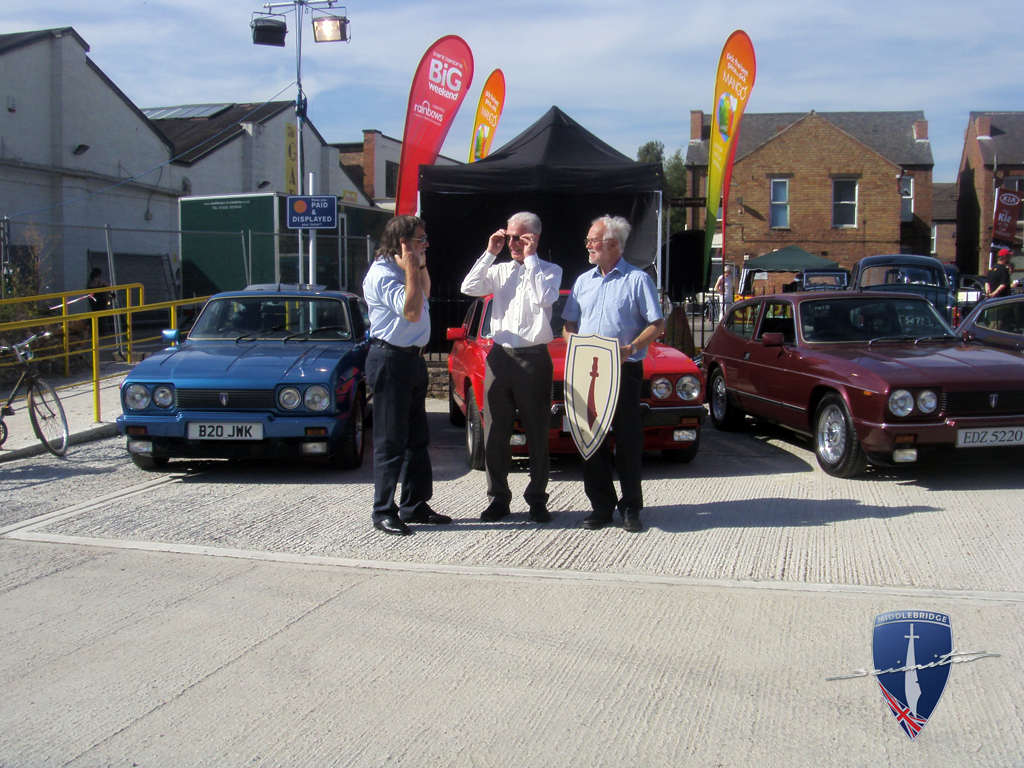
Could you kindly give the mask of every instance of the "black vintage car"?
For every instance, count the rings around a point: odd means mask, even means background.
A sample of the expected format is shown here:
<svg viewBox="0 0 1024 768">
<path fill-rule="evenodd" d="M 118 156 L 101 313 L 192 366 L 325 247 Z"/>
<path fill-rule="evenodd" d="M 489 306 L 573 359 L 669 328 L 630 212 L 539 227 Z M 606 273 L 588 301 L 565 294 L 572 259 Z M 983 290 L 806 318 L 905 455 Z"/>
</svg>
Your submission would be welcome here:
<svg viewBox="0 0 1024 768">
<path fill-rule="evenodd" d="M 951 285 L 943 264 L 935 257 L 909 254 L 890 254 L 865 257 L 854 265 L 851 278 L 851 286 L 853 290 L 883 291 L 914 294 L 926 298 L 947 322 L 956 325 L 956 286 Z"/>
</svg>

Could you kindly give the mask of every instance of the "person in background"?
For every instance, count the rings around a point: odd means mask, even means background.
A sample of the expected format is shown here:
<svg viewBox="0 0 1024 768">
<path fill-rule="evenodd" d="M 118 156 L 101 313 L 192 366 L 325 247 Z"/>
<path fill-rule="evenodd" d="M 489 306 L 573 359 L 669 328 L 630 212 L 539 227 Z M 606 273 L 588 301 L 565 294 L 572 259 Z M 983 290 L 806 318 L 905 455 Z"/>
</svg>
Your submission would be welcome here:
<svg viewBox="0 0 1024 768">
<path fill-rule="evenodd" d="M 370 315 L 370 346 L 367 357 L 367 379 L 373 395 L 374 495 L 371 517 L 374 527 L 387 534 L 404 536 L 412 533 L 407 523 L 439 525 L 451 523 L 451 518 L 434 512 L 428 503 L 432 495 L 432 466 L 428 450 L 429 434 L 425 403 L 428 386 L 428 372 L 421 352 L 429 340 L 431 330 L 428 301 L 430 282 L 426 261 L 427 238 L 424 221 L 415 216 L 396 216 L 386 225 L 379 247 L 363 281 L 363 291 Z M 402 485 L 399 505 L 395 505 L 394 496 L 398 482 Z"/>
<path fill-rule="evenodd" d="M 586 239 L 589 261 L 596 266 L 576 279 L 562 314 L 565 321 L 563 334 L 567 341 L 573 333 L 594 334 L 618 339 L 622 366 L 619 397 L 612 423 L 615 445 L 614 456 L 606 441 L 584 464 L 584 488 L 594 511 L 582 521 L 582 528 L 594 530 L 610 525 L 617 507 L 623 519 L 623 529 L 630 532 L 641 532 L 643 427 L 640 406 L 643 378 L 643 362 L 648 348 L 664 331 L 665 325 L 656 285 L 647 273 L 629 264 L 622 255 L 631 227 L 625 218 L 606 216 L 594 220 Z M 622 497 L 616 495 L 612 471 L 617 469 Z"/>
<path fill-rule="evenodd" d="M 987 298 L 1010 295 L 1011 291 L 1010 262 L 1011 254 L 1009 249 L 1003 248 L 997 252 L 997 264 L 988 272 L 986 294 Z"/>
<path fill-rule="evenodd" d="M 460 290 L 473 297 L 491 294 L 491 328 L 493 344 L 486 360 L 484 387 L 484 439 L 488 505 L 481 515 L 483 522 L 497 521 L 509 514 L 512 495 L 507 481 L 512 459 L 510 442 L 517 415 L 524 429 L 529 450 L 530 481 L 524 493 L 532 522 L 544 523 L 550 522 L 547 487 L 550 470 L 548 436 L 551 421 L 550 404 L 553 367 L 547 344 L 553 339 L 550 320 L 553 306 L 558 297 L 562 274 L 561 267 L 538 258 L 537 249 L 541 232 L 541 221 L 534 213 L 520 212 L 509 218 L 505 229 L 499 229 L 490 236 L 487 248 L 464 279 Z M 512 260 L 499 264 L 494 263 L 507 241 Z"/>
<path fill-rule="evenodd" d="M 730 263 L 723 266 L 723 273 L 716 282 L 714 289 L 719 301 L 719 310 L 718 315 L 715 321 L 716 323 L 724 317 L 728 310 L 734 299 L 734 284 L 733 267 Z"/>
</svg>

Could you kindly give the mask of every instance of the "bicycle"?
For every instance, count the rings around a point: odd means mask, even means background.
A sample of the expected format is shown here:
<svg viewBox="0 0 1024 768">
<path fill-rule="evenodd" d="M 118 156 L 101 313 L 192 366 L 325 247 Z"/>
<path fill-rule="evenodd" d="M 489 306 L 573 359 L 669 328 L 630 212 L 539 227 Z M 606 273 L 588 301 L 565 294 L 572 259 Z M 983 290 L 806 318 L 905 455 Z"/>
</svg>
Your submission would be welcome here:
<svg viewBox="0 0 1024 768">
<path fill-rule="evenodd" d="M 31 422 L 36 436 L 49 452 L 59 457 L 67 452 L 69 437 L 69 429 L 67 419 L 57 393 L 50 384 L 40 377 L 28 363 L 35 356 L 30 347 L 33 341 L 51 336 L 49 332 L 28 337 L 22 342 L 9 346 L 0 346 L 0 356 L 8 352 L 14 356 L 21 371 L 20 376 L 9 397 L 0 407 L 0 447 L 7 440 L 8 430 L 2 419 L 15 413 L 12 404 L 24 385 L 27 389 L 27 403 Z"/>
</svg>

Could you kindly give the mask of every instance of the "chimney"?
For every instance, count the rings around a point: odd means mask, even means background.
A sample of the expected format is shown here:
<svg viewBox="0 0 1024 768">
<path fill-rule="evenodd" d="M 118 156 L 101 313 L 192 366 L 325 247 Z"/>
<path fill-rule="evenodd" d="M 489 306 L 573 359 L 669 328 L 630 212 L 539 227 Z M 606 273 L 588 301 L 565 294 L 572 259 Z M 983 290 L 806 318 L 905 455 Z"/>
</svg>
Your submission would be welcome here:
<svg viewBox="0 0 1024 768">
<path fill-rule="evenodd" d="M 991 134 L 991 115 L 981 115 L 976 118 L 977 136 L 979 138 L 988 138 Z"/>
<path fill-rule="evenodd" d="M 693 141 L 701 140 L 702 138 L 703 120 L 704 114 L 702 110 L 690 110 L 691 121 L 690 140 Z"/>
<path fill-rule="evenodd" d="M 914 136 L 915 140 L 920 141 L 928 140 L 928 124 L 927 120 L 919 120 L 914 122 Z"/>
</svg>

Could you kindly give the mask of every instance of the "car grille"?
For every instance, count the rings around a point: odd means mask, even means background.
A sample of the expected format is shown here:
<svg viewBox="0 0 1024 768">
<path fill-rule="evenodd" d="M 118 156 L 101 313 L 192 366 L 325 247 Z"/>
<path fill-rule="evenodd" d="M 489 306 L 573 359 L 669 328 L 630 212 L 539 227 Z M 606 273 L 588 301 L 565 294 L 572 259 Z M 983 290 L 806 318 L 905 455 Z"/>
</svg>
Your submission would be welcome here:
<svg viewBox="0 0 1024 768">
<path fill-rule="evenodd" d="M 178 389 L 176 393 L 176 404 L 179 409 L 194 410 L 222 411 L 245 410 L 271 410 L 276 408 L 275 390 L 233 390 L 203 389 L 182 390 Z M 222 395 L 227 397 L 226 404 L 222 404 Z"/>
<path fill-rule="evenodd" d="M 1003 415 L 1024 413 L 1024 391 L 1018 390 L 1003 391 L 944 392 L 942 410 L 948 416 L 980 416 L 998 414 Z M 997 396 L 996 405 L 992 407 L 991 400 L 992 395 Z"/>
</svg>

